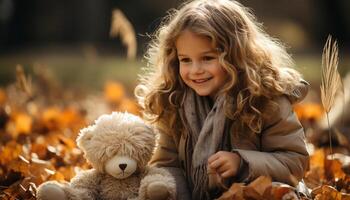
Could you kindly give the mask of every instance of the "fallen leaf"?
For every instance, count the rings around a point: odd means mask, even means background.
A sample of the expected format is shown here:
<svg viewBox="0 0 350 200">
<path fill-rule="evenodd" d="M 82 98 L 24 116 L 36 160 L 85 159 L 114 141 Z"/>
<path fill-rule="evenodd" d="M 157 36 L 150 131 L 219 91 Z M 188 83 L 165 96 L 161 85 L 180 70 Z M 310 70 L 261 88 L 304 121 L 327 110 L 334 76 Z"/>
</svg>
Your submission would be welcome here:
<svg viewBox="0 0 350 200">
<path fill-rule="evenodd" d="M 125 92 L 124 87 L 123 85 L 117 82 L 113 81 L 107 81 L 104 87 L 104 96 L 107 102 L 115 104 L 119 104 L 125 96 Z"/>
</svg>

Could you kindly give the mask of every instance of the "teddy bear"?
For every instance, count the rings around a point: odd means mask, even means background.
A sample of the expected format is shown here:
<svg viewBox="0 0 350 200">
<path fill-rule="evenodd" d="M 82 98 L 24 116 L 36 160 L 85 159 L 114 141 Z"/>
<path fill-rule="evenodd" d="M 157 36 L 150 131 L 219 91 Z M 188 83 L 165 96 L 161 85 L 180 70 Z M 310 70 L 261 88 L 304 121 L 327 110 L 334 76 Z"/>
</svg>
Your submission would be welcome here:
<svg viewBox="0 0 350 200">
<path fill-rule="evenodd" d="M 155 147 L 156 133 L 154 129 L 143 121 L 141 118 L 132 114 L 119 112 L 113 112 L 112 114 L 100 116 L 93 125 L 81 130 L 77 138 L 77 144 L 84 154 L 87 161 L 92 164 L 92 169 L 87 170 L 83 170 L 73 177 L 70 182 L 62 183 L 54 181 L 49 181 L 40 185 L 37 190 L 37 200 L 85 200 L 89 199 L 116 200 L 136 199 L 140 200 L 147 199 L 175 199 L 176 190 L 175 181 L 169 172 L 164 169 L 153 167 L 148 165 Z"/>
</svg>

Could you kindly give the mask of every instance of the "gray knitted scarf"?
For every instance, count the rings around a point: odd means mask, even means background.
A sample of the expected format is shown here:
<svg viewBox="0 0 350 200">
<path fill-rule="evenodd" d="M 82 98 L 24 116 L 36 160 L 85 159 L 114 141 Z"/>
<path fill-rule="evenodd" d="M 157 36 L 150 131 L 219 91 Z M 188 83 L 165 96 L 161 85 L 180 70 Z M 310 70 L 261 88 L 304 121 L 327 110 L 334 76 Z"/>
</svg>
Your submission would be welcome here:
<svg viewBox="0 0 350 200">
<path fill-rule="evenodd" d="M 188 89 L 185 94 L 183 107 L 180 110 L 180 116 L 183 122 L 185 129 L 185 134 L 188 134 L 188 140 L 186 143 L 186 158 L 185 169 L 188 180 L 190 181 L 193 188 L 192 195 L 197 199 L 210 199 L 208 192 L 210 188 L 208 186 L 207 164 L 208 158 L 219 150 L 222 144 L 222 141 L 225 129 L 225 120 L 226 122 L 225 114 L 223 109 L 224 99 L 222 96 L 217 98 L 211 107 L 209 97 L 202 97 L 196 94 L 192 89 Z"/>
</svg>

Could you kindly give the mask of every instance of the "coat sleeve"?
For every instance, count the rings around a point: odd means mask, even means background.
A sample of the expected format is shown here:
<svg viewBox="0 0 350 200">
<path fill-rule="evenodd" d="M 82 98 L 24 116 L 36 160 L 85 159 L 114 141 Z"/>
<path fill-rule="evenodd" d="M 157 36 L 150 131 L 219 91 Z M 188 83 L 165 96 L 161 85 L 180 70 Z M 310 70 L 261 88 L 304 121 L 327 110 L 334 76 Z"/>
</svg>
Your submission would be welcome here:
<svg viewBox="0 0 350 200">
<path fill-rule="evenodd" d="M 260 151 L 236 149 L 232 150 L 240 154 L 247 167 L 242 173 L 246 174 L 242 181 L 249 182 L 262 175 L 269 176 L 275 181 L 286 183 L 294 186 L 301 180 L 308 166 L 309 160 L 309 156 L 306 147 L 304 132 L 302 127 L 293 110 L 290 101 L 284 96 L 278 98 L 276 102 L 279 108 L 271 112 L 268 119 L 264 122 L 264 126 L 260 136 L 261 147 Z"/>
<path fill-rule="evenodd" d="M 173 137 L 171 135 L 163 133 L 161 130 L 159 133 L 159 137 L 157 141 L 157 145 L 154 153 L 150 162 L 151 165 L 154 165 L 158 167 L 179 167 L 178 153 L 176 145 L 175 145 Z"/>
<path fill-rule="evenodd" d="M 163 168 L 167 170 L 174 178 L 176 183 L 176 195 L 178 200 L 191 200 L 191 194 L 188 188 L 186 180 L 183 171 L 180 167 L 179 163 L 177 149 L 173 137 L 167 134 L 160 132 L 158 142 L 153 156 L 150 162 L 152 166 Z"/>
</svg>

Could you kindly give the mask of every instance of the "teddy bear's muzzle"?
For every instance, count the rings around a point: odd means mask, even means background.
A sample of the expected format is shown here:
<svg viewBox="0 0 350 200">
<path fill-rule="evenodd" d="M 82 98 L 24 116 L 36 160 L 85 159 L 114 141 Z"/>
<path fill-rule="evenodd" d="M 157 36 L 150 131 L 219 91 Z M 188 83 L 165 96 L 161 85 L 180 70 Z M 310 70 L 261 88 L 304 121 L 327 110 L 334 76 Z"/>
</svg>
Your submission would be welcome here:
<svg viewBox="0 0 350 200">
<path fill-rule="evenodd" d="M 137 167 L 137 162 L 133 159 L 131 157 L 125 156 L 116 155 L 107 161 L 105 167 L 105 171 L 110 175 L 118 179 L 124 179 L 128 177 L 134 173 L 136 171 Z"/>
</svg>

